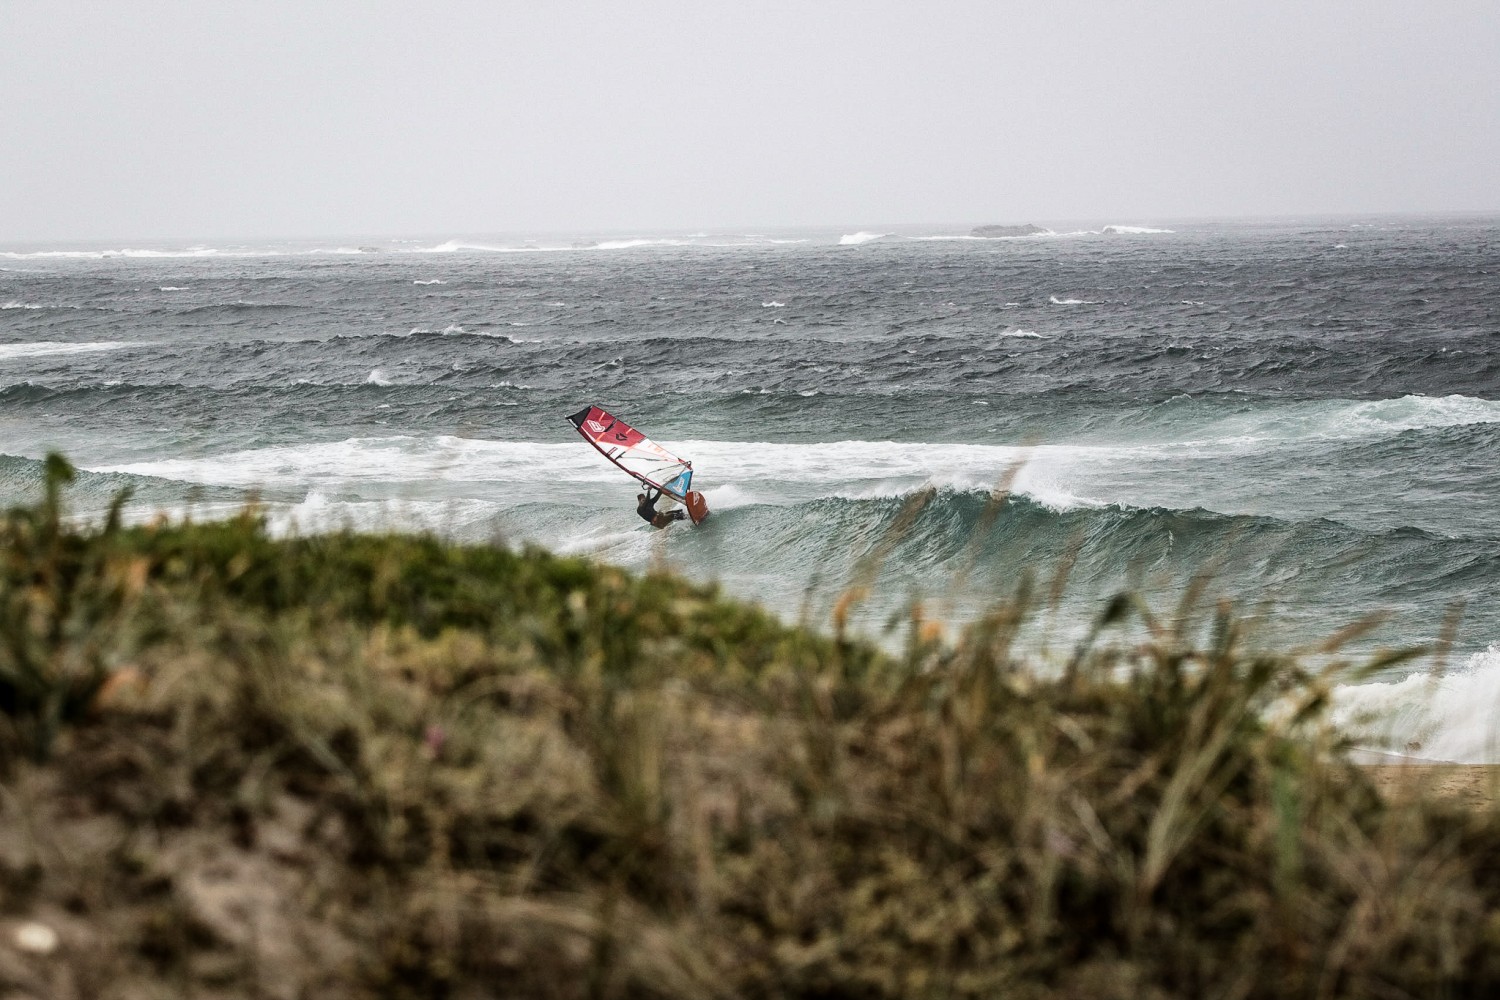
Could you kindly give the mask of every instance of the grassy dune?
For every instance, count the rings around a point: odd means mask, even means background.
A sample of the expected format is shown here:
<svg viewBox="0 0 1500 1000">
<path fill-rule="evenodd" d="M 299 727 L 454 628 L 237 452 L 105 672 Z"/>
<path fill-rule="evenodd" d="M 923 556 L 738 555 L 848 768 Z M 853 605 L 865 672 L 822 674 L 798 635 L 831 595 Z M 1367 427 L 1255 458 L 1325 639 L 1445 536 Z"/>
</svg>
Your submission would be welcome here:
<svg viewBox="0 0 1500 1000">
<path fill-rule="evenodd" d="M 914 610 L 899 656 L 842 636 L 840 608 L 830 635 L 813 634 L 664 574 L 639 577 L 584 561 L 396 535 L 269 539 L 253 511 L 229 523 L 123 529 L 117 519 L 78 529 L 61 517 L 67 464 L 51 459 L 47 498 L 0 517 L 0 997 L 1275 997 L 1491 997 L 1500 987 L 1500 814 L 1422 795 L 1383 798 L 1326 729 L 1328 687 L 1370 663 L 1305 670 L 1296 658 L 1253 650 L 1227 608 L 1192 630 L 1158 621 L 1126 596 L 1102 606 L 1098 634 L 1067 662 L 1039 672 L 1010 648 L 1034 601 L 1024 580 L 960 638 L 943 642 Z"/>
</svg>

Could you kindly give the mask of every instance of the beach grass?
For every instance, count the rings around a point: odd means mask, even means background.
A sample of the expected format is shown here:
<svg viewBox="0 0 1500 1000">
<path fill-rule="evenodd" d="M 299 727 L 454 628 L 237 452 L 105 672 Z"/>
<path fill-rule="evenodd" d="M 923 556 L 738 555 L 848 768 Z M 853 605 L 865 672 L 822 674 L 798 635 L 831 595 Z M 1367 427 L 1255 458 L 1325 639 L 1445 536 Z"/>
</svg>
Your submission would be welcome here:
<svg viewBox="0 0 1500 1000">
<path fill-rule="evenodd" d="M 856 581 L 827 633 L 799 627 L 659 571 L 641 577 L 576 558 L 390 534 L 271 538 L 254 508 L 225 523 L 123 526 L 120 502 L 97 524 L 65 518 L 66 462 L 51 458 L 45 497 L 0 519 L 0 995 L 43 997 L 817 997 L 1222 998 L 1492 996 L 1500 981 L 1500 812 L 1420 789 L 1384 796 L 1327 722 L 1332 686 L 1410 654 L 1339 659 L 1337 636 L 1311 660 L 1263 650 L 1230 604 L 1167 622 L 1129 595 L 1105 596 L 1092 637 L 1059 663 L 1035 663 L 1016 638 L 1044 598 L 1023 578 L 959 636 L 945 640 L 914 607 L 894 652 L 844 633 L 844 615 L 869 581 Z"/>
</svg>

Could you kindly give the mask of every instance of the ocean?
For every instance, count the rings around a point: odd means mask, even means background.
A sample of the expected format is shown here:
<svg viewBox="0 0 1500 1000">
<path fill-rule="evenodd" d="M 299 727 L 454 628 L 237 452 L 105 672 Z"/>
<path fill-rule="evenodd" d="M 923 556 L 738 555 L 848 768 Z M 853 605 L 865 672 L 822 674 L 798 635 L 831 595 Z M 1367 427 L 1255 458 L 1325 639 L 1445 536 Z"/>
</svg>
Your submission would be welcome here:
<svg viewBox="0 0 1500 1000">
<path fill-rule="evenodd" d="M 1368 614 L 1386 617 L 1352 646 L 1358 652 L 1450 641 L 1450 650 L 1339 690 L 1340 714 L 1368 746 L 1451 760 L 1500 762 L 1500 218 L 1406 217 L 1063 227 L 1027 237 L 971 238 L 964 228 L 899 226 L 790 231 L 235 243 L 0 246 L 0 503 L 19 504 L 38 495 L 41 457 L 55 448 L 84 470 L 71 494 L 74 511 L 95 516 L 124 485 L 136 490 L 132 516 L 221 517 L 258 497 L 277 530 L 398 529 L 584 554 L 636 569 L 666 566 L 818 627 L 873 553 L 881 553 L 875 587 L 851 620 L 871 638 L 898 645 L 913 603 L 954 631 L 1030 579 L 1039 599 L 1028 642 L 1066 652 L 1116 591 L 1135 590 L 1167 621 L 1196 577 L 1208 580 L 1192 619 L 1207 623 L 1221 598 L 1255 621 L 1251 643 L 1270 649 L 1308 649 Z M 586 404 L 599 404 L 690 460 L 713 513 L 705 525 L 654 531 L 634 515 L 636 487 L 579 438 L 564 418 Z M 935 491 L 911 526 L 891 532 L 903 505 L 930 487 Z"/>
</svg>

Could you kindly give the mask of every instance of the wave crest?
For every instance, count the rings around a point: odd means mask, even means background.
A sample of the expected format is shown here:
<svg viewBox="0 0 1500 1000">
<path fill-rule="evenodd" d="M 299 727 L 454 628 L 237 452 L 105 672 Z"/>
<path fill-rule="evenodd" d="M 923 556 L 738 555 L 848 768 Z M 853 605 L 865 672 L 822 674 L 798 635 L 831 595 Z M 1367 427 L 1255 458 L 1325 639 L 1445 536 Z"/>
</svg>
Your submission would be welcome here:
<svg viewBox="0 0 1500 1000">
<path fill-rule="evenodd" d="M 30 357 L 92 353 L 125 349 L 144 345 L 137 343 L 118 341 L 72 342 L 42 341 L 37 342 L 14 344 L 0 344 L 0 360 L 9 360 Z"/>
<path fill-rule="evenodd" d="M 1491 763 L 1500 761 L 1500 726 L 1494 718 L 1494 706 L 1500 703 L 1500 645 L 1491 645 L 1484 651 L 1470 655 L 1459 668 L 1443 672 L 1419 672 L 1398 681 L 1341 686 L 1334 691 L 1334 723 L 1352 734 L 1361 745 L 1425 759 L 1463 763 Z"/>
</svg>

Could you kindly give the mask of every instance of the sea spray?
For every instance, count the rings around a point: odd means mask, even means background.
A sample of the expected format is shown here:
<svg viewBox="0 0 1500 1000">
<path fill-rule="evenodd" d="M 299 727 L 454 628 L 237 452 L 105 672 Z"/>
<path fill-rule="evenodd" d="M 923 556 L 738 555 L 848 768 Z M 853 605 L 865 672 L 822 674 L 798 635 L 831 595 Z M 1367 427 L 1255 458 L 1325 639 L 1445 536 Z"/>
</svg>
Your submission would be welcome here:
<svg viewBox="0 0 1500 1000">
<path fill-rule="evenodd" d="M 1471 654 L 1446 671 L 1423 670 L 1397 680 L 1343 686 L 1334 691 L 1335 722 L 1353 735 L 1359 744 L 1416 758 L 1463 763 L 1500 763 L 1500 646 L 1492 645 L 1483 651 Z"/>
</svg>

